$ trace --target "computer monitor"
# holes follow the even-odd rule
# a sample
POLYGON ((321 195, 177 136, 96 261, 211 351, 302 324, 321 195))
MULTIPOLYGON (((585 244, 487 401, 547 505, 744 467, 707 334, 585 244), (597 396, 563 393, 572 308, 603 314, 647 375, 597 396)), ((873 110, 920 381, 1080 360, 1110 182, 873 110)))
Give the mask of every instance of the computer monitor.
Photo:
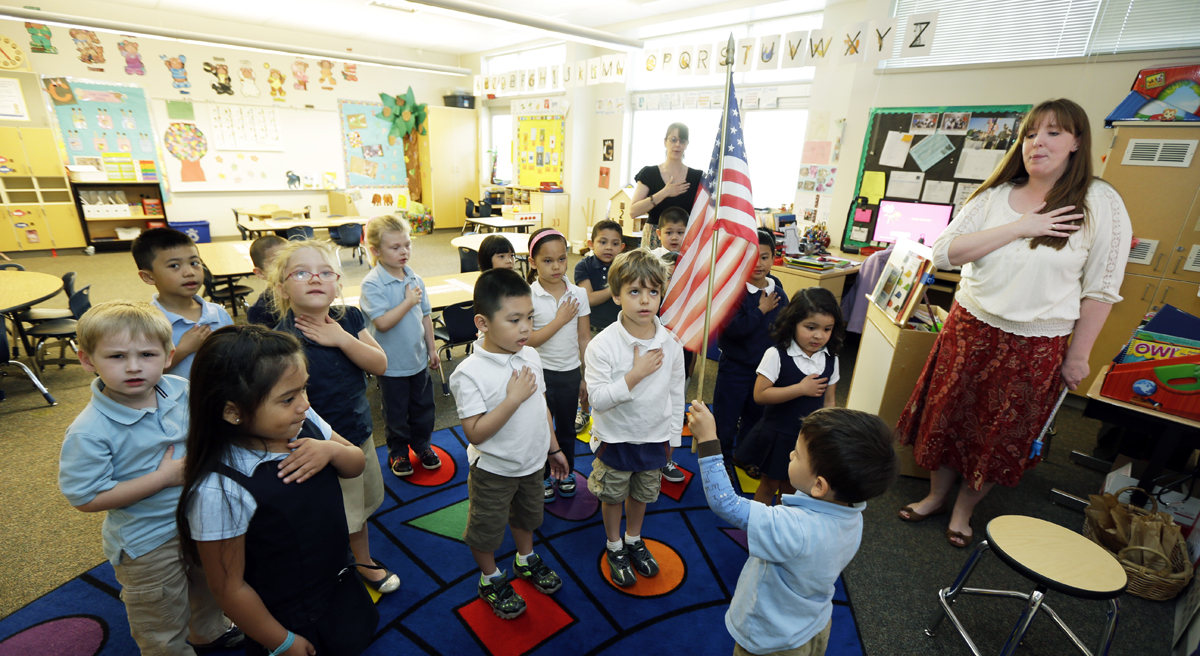
POLYGON ((937 239, 950 223, 954 208, 953 204, 927 203, 886 199, 882 199, 879 203, 874 226, 873 241, 893 243, 904 237, 930 246, 937 239))

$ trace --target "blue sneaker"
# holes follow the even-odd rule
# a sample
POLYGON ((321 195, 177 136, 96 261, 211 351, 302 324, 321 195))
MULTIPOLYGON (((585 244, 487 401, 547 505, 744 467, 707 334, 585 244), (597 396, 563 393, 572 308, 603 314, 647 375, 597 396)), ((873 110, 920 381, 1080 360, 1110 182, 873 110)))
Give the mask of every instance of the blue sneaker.
POLYGON ((559 496, 565 498, 569 498, 575 496, 576 492, 576 479, 574 473, 572 472, 565 478, 558 481, 557 485, 559 496))

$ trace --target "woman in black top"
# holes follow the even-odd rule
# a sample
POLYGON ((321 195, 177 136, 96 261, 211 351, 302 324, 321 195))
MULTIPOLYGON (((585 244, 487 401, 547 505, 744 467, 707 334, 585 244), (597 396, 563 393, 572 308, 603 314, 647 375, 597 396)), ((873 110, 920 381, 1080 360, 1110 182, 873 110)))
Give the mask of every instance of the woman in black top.
POLYGON ((643 228, 641 246, 651 250, 662 246, 656 232, 660 213, 668 207, 680 207, 690 214, 701 181, 702 171, 688 167, 682 162, 688 143, 688 127, 682 123, 673 123, 668 128, 664 143, 666 150, 666 161, 656 166, 643 167, 635 177, 637 184, 632 200, 631 215, 637 217, 648 215, 647 221, 643 228))

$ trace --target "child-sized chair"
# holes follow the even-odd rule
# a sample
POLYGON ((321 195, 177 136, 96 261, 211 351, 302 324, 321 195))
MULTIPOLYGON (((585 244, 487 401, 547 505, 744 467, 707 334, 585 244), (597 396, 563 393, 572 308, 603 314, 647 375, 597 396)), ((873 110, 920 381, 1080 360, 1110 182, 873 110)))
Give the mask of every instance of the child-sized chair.
POLYGON ((473 302, 470 301, 449 306, 442 310, 441 318, 444 325, 434 326, 434 336, 435 342, 444 342, 437 351, 444 354, 442 358, 443 364, 438 370, 441 377, 443 393, 446 397, 450 395, 448 384, 444 373, 444 363, 451 360, 451 349, 456 346, 473 343, 477 337, 477 329, 474 323, 474 315, 473 302))
POLYGON ((1110 553, 1078 533, 1053 523, 1027 516, 1007 515, 990 520, 986 528, 986 538, 978 544, 953 584, 937 592, 940 606, 925 633, 932 637, 943 619, 948 616, 974 655, 980 656, 981 652, 951 608, 960 594, 1025 599, 1026 606, 1000 652, 1001 656, 1010 656, 1016 652, 1037 612, 1044 610, 1082 653, 1091 655, 1081 641, 1043 600, 1048 590, 1078 598, 1108 602, 1107 622, 1094 656, 1107 656, 1114 638, 1120 611, 1118 598, 1127 587, 1127 573, 1110 553), (1030 593, 964 587, 985 552, 990 550, 1005 564, 1035 584, 1035 590, 1030 593))
POLYGON ((68 364, 76 364, 78 360, 65 358, 65 350, 68 345, 77 355, 78 349, 75 339, 78 319, 91 308, 90 285, 75 292, 68 301, 72 317, 55 319, 38 324, 26 331, 26 335, 37 340, 34 355, 34 361, 38 372, 44 372, 45 364, 58 364, 61 368, 68 364), (45 356, 46 343, 51 340, 58 340, 60 347, 60 354, 57 359, 47 360, 45 356))

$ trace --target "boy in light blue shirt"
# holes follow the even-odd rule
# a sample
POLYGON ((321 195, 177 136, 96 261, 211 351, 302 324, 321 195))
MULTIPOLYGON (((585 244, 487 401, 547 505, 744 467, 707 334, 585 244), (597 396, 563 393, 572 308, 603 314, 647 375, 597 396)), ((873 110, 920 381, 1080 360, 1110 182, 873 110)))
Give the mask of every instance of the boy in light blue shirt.
POLYGON ((439 368, 440 362, 434 340, 430 305, 423 280, 408 265, 412 252, 411 229, 407 220, 391 215, 374 217, 367 226, 366 237, 374 267, 364 278, 361 285, 360 307, 369 320, 368 330, 384 350, 388 361, 387 371, 379 378, 390 471, 399 478, 414 474, 409 448, 425 470, 438 469, 442 463, 431 445, 435 414, 432 380, 427 368, 439 368))
POLYGON ((93 398, 67 430, 60 457, 59 488, 70 503, 83 512, 108 512, 102 530, 103 550, 123 588, 122 593, 133 636, 143 653, 202 654, 242 643, 243 634, 224 617, 207 586, 202 570, 184 565, 175 519, 183 479, 184 449, 188 427, 188 381, 162 373, 173 357, 171 329, 161 312, 146 302, 115 301, 95 306, 80 319, 77 331, 80 361, 85 369, 98 375, 91 385, 93 398))
POLYGON ((152 302, 166 317, 172 328, 172 340, 175 346, 174 362, 168 370, 172 374, 188 379, 193 356, 201 344, 213 331, 233 323, 229 315, 221 306, 206 301, 199 295, 204 281, 204 267, 195 244, 185 233, 169 228, 155 228, 142 232, 132 243, 131 252, 139 269, 139 275, 144 282, 155 286, 158 291, 152 302))
POLYGON ((769 506, 740 497, 733 490, 724 464, 713 415, 703 403, 693 400, 689 424, 698 444, 699 465, 709 505, 720 518, 747 532, 749 557, 742 571, 726 619, 727 629, 735 640, 734 656, 784 653, 823 656, 829 640, 835 581, 860 547, 865 502, 884 493, 897 474, 893 431, 877 416, 855 410, 832 408, 818 410, 805 417, 789 465, 789 480, 798 492, 783 496, 779 505, 769 506))

